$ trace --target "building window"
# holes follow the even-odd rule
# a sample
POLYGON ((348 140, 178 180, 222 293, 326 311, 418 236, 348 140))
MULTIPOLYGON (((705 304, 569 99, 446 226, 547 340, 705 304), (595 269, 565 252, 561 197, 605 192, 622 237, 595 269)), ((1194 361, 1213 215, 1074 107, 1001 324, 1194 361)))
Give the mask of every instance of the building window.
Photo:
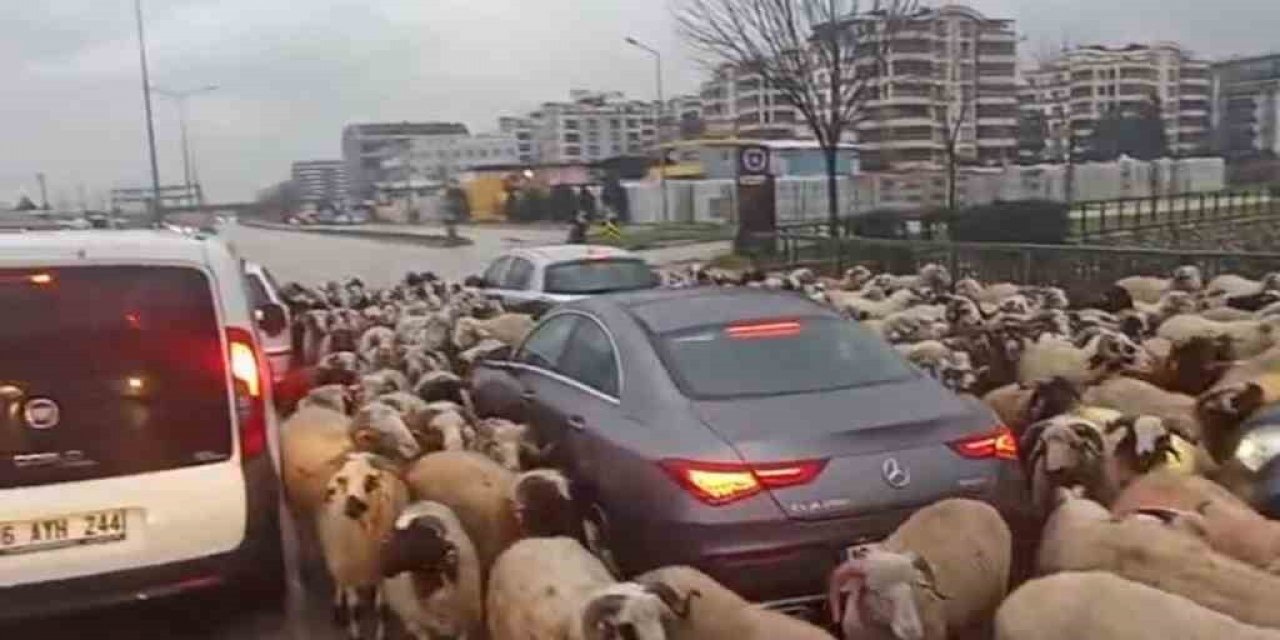
POLYGON ((576 146, 565 146, 563 149, 565 156, 578 156, 582 153, 580 147, 576 146))
POLYGON ((615 128, 622 128, 622 119, 618 118, 611 118, 610 123, 611 127, 615 128))
POLYGON ((636 119, 627 119, 626 123, 628 128, 635 128, 639 127, 639 121, 636 119))
POLYGON ((579 121, 575 119, 565 119, 563 122, 563 128, 570 130, 577 130, 579 127, 579 121))
POLYGON ((563 137, 565 143, 578 143, 582 140, 580 134, 576 133, 565 133, 563 137))
POLYGON ((593 145, 587 148, 587 152, 589 157, 598 157, 600 154, 600 147, 593 145))

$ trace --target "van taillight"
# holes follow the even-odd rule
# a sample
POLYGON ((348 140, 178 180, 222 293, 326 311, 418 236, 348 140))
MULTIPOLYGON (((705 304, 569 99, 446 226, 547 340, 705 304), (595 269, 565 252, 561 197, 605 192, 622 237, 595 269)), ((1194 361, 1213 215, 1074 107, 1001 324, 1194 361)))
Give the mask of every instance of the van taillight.
POLYGON ((234 389, 235 407, 239 428, 242 459, 256 457, 266 449, 266 406, 264 385, 266 381, 263 371, 262 361, 251 333, 241 328, 227 328, 228 358, 234 389))

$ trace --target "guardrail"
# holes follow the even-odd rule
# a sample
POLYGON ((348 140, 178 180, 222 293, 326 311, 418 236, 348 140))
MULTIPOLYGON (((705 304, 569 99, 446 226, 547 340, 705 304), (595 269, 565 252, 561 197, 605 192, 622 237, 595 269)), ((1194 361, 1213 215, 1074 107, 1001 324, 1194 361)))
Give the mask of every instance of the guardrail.
POLYGON ((1074 237, 1083 243, 1093 237, 1164 227, 1195 226, 1252 218, 1276 216, 1280 207, 1280 196, 1269 186, 1246 189, 1211 192, 1189 193, 1103 201, 1087 201, 1075 203, 1070 212, 1074 237))
POLYGON ((879 239, 848 237, 837 240, 818 234, 798 233, 784 229, 775 234, 759 234, 755 238, 768 247, 771 239, 774 252, 754 255, 760 264, 773 268, 806 266, 843 268, 861 263, 878 271, 910 273, 927 263, 946 265, 956 277, 970 276, 985 281, 1004 281, 1061 287, 1074 297, 1094 298, 1102 288, 1123 277, 1138 274, 1167 276, 1177 266, 1191 264, 1199 267, 1206 278, 1229 272, 1251 277, 1259 277, 1271 271, 1280 271, 1280 253, 1249 253, 1197 250, 1156 249, 1087 245, 1039 245, 879 239))

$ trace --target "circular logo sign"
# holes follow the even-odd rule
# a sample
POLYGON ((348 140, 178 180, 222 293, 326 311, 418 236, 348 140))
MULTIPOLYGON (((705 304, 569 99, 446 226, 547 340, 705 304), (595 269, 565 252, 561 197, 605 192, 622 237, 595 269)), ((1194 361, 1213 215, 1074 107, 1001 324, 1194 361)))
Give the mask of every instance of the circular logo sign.
POLYGON ((740 164, 742 173, 753 174, 767 173, 769 165, 769 154, 767 149, 763 147, 747 147, 742 149, 740 156, 740 164))
POLYGON ((887 484, 896 489, 900 489, 905 487, 910 484, 911 480, 910 472, 898 461, 894 458, 888 458, 882 464, 882 474, 887 484))
POLYGON ((60 407, 53 400, 46 398, 34 398, 25 403, 24 418, 28 426, 33 429, 42 430, 52 428, 58 425, 60 420, 60 407))

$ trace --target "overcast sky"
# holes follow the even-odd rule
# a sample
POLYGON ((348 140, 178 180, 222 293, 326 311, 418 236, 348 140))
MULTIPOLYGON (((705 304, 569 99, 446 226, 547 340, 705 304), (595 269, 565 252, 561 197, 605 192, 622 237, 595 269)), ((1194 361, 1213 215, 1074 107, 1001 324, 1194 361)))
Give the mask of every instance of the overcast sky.
MULTIPOLYGON (((215 201, 250 199, 256 190, 285 178, 292 160, 338 158, 341 126, 351 121, 458 120, 477 131, 492 130, 498 115, 520 114, 544 101, 563 99, 570 88, 614 89, 645 98, 654 96, 651 58, 622 42, 629 34, 664 51, 668 93, 693 90, 703 73, 679 42, 663 0, 145 0, 153 84, 176 90, 212 84, 221 88, 190 103, 193 140, 206 193, 215 201)), ((0 43, 0 87, 0 202, 16 200, 20 194, 38 195, 34 173, 47 173, 51 200, 75 204, 82 184, 93 206, 111 186, 146 185, 148 171, 131 0, 3 0, 5 38, 0 43)), ((1177 40, 1210 57, 1279 51, 1280 3, 1273 0, 975 0, 968 4, 990 15, 1013 18, 1028 39, 1022 46, 1024 56, 1068 41, 1078 43, 1177 40)), ((176 107, 160 97, 155 104, 161 175, 166 185, 182 182, 176 107)))

